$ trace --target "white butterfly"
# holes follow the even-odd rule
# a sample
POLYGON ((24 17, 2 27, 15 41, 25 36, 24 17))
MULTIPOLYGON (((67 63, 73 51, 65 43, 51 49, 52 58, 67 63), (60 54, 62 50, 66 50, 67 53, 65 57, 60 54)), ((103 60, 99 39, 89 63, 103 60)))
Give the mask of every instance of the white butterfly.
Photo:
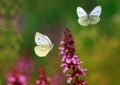
POLYGON ((50 52, 53 47, 53 45, 50 40, 47 36, 42 34, 38 32, 36 32, 35 37, 35 43, 38 45, 34 47, 34 50, 37 56, 38 55, 40 57, 44 57, 50 52))
POLYGON ((86 26, 90 24, 95 24, 99 22, 100 21, 100 17, 99 17, 101 13, 102 9, 101 10, 101 6, 97 6, 89 13, 91 14, 87 14, 84 10, 83 8, 79 7, 77 7, 77 14, 79 18, 78 21, 79 24, 83 26, 86 26))

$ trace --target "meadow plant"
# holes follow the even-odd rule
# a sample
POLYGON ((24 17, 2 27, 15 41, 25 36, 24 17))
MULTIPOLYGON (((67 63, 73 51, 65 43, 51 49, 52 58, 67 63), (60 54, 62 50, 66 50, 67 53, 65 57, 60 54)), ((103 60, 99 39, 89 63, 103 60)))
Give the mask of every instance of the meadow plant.
POLYGON ((24 75, 19 73, 19 71, 15 69, 13 69, 7 74, 6 78, 7 80, 6 85, 27 85, 27 77, 24 75))
POLYGON ((50 81, 50 78, 46 76, 46 72, 44 66, 40 66, 38 70, 38 78, 35 83, 35 85, 49 85, 50 81))
POLYGON ((30 56, 30 53, 28 51, 24 51, 24 53, 18 58, 13 66, 13 67, 6 75, 6 85, 29 85, 27 84, 28 82, 29 77, 30 78, 33 68, 33 61, 30 56))
POLYGON ((72 37, 71 31, 68 29, 67 28, 64 32, 64 40, 60 42, 61 47, 58 49, 60 49, 60 53, 62 56, 62 60, 63 64, 62 62, 61 67, 62 67, 64 68, 63 73, 66 73, 67 78, 68 76, 67 83, 71 83, 72 79, 73 81, 73 85, 87 85, 87 83, 79 77, 85 77, 86 75, 85 71, 87 70, 85 68, 84 70, 81 66, 81 64, 84 62, 80 61, 79 61, 78 57, 75 53, 76 50, 74 46, 74 41, 72 37), (69 71, 68 72, 68 73, 65 72, 69 71))

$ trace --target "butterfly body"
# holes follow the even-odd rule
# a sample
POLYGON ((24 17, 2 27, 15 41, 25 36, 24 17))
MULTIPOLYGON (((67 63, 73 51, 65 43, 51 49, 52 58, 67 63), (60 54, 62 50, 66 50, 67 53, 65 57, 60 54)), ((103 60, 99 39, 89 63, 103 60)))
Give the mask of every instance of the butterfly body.
POLYGON ((53 47, 53 45, 50 40, 47 36, 38 32, 36 32, 35 37, 35 43, 38 45, 34 47, 34 50, 37 56, 38 55, 40 57, 44 57, 50 52, 53 47))
POLYGON ((91 15, 87 14, 88 21, 90 17, 89 16, 91 15))
POLYGON ((100 17, 99 17, 101 13, 101 6, 98 6, 96 7, 92 10, 93 11, 89 13, 91 14, 87 14, 84 10, 83 8, 79 7, 77 7, 77 14, 79 18, 78 21, 79 24, 83 26, 86 26, 90 24, 95 24, 99 22, 100 21, 100 17))

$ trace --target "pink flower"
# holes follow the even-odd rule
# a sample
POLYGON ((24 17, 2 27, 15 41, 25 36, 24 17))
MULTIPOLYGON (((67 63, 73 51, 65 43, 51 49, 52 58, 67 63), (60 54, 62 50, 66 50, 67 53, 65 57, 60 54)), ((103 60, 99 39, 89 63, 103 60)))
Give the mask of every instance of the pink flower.
POLYGON ((82 76, 85 77, 86 75, 85 71, 88 69, 86 69, 80 68, 79 71, 82 76))
POLYGON ((60 45, 64 45, 65 43, 66 42, 62 41, 61 40, 60 45))
POLYGON ((72 77, 68 77, 67 82, 68 83, 70 83, 72 79, 72 77))
POLYGON ((66 29, 64 33, 64 40, 60 42, 61 47, 60 48, 60 53, 63 57, 62 58, 62 62, 64 62, 64 63, 60 65, 65 69, 63 69, 63 73, 66 73, 69 69, 70 71, 68 72, 70 72, 72 68, 72 72, 67 74, 68 80, 67 78, 67 83, 69 83, 73 80, 71 79, 74 79, 73 84, 75 85, 86 85, 86 83, 84 84, 85 83, 80 81, 82 80, 79 80, 78 76, 80 76, 85 77, 86 75, 85 71, 87 70, 85 68, 84 70, 81 66, 81 64, 84 62, 80 61, 79 60, 76 54, 75 53, 74 41, 72 37, 71 31, 68 29, 66 29))
POLYGON ((68 68, 67 64, 61 64, 62 67, 64 67, 63 73, 65 73, 68 69, 68 68))
POLYGON ((77 64, 78 60, 76 55, 74 55, 72 59, 72 62, 75 64, 77 64))
POLYGON ((25 75, 19 74, 17 70, 13 70, 10 72, 9 73, 7 76, 7 85, 27 85, 27 77, 25 75))
POLYGON ((85 81, 81 80, 80 81, 74 82, 73 85, 87 85, 87 83, 85 81))
POLYGON ((66 57, 66 56, 65 54, 62 58, 62 61, 65 61, 66 57))
POLYGON ((8 72, 8 74, 6 76, 6 77, 7 83, 6 81, 7 85, 27 85, 27 82, 29 78, 33 68, 33 62, 31 58, 30 57, 30 53, 28 51, 24 51, 24 53, 20 56, 21 57, 17 59, 15 63, 13 68, 15 68, 8 72))
POLYGON ((66 59, 66 63, 71 63, 72 59, 69 57, 67 58, 66 59))
POLYGON ((48 83, 49 83, 51 79, 50 78, 46 76, 45 70, 43 66, 40 66, 38 70, 38 78, 35 83, 35 85, 48 85, 48 83))
POLYGON ((67 82, 68 83, 70 83, 72 79, 72 74, 68 73, 70 74, 65 75, 68 77, 67 82))
POLYGON ((36 80, 36 85, 47 85, 45 81, 43 80, 36 80))

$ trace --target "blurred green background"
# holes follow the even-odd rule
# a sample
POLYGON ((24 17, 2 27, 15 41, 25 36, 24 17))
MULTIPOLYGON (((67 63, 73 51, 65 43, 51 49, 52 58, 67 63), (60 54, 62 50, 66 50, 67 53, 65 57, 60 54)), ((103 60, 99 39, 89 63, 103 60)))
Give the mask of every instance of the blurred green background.
MULTIPOLYGON (((0 85, 5 85, 5 75, 14 65, 15 60, 26 50, 30 52, 31 57, 34 61, 34 68, 28 85, 34 85, 35 80, 37 77, 37 70, 40 65, 43 65, 45 68, 48 76, 52 76, 56 74, 54 73, 59 73, 63 70, 60 66, 61 62, 61 55, 59 55, 59 49, 58 49, 60 40, 63 40, 63 31, 67 28, 68 28, 72 31, 73 37, 75 41, 76 53, 79 57, 80 60, 84 61, 83 65, 81 66, 87 69, 87 75, 85 80, 87 81, 88 85, 120 85, 120 66, 119 68, 120 62, 120 7, 119 0, 0 0, 0 85), (86 11, 88 14, 96 5, 101 5, 102 7, 102 12, 101 17, 100 15, 101 20, 98 24, 94 25, 90 25, 86 27, 80 26, 77 21, 78 17, 76 13, 76 8, 79 6, 83 7, 86 11), (39 58, 34 52, 35 43, 34 40, 34 36, 36 31, 38 31, 46 35, 50 38, 54 45, 54 47, 50 53, 48 54, 46 58, 39 58)), ((66 83, 66 77, 64 80, 64 85, 69 85, 67 84, 66 83)))

